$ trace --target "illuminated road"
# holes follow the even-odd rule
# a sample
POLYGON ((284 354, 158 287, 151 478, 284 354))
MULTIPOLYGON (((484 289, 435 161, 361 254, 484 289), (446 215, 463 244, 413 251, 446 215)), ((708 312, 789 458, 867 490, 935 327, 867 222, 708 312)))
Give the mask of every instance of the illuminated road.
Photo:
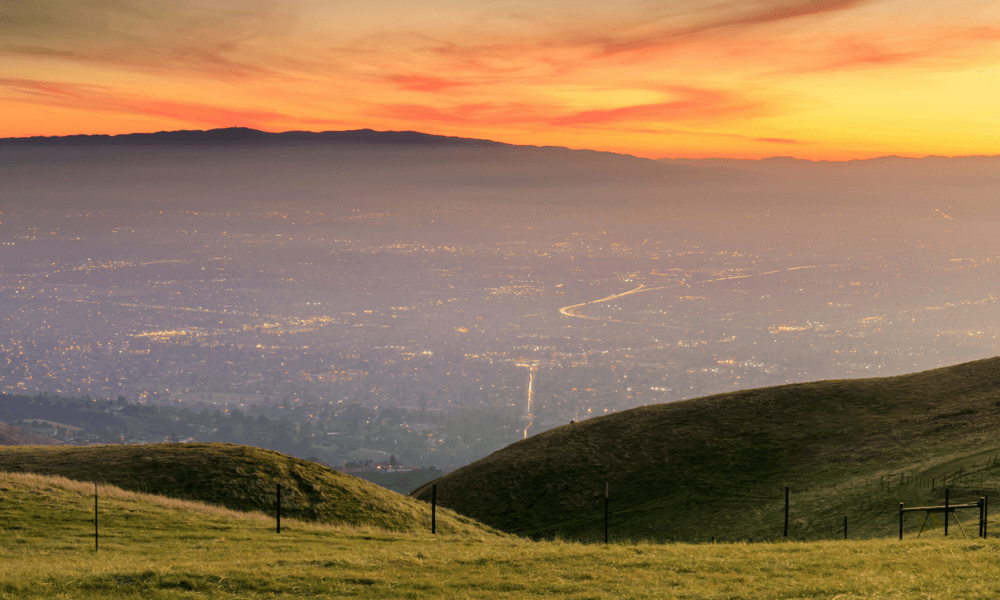
POLYGON ((533 394, 533 390, 534 368, 529 368, 529 381, 527 399, 527 416, 532 419, 525 428, 524 437, 526 439, 528 435, 528 430, 533 423, 533 416, 531 413, 533 394))
POLYGON ((537 368, 537 365, 525 364, 521 363, 516 366, 529 368, 529 379, 527 391, 527 402, 525 414, 525 418, 529 420, 529 422, 524 430, 524 438, 526 439, 528 435, 528 430, 533 423, 532 405, 533 399, 533 389, 534 373, 537 368))
MULTIPOLYGON (((598 321, 604 323, 610 322, 615 323, 621 323, 635 325, 646 325, 642 323, 609 318, 593 317, 576 313, 577 309, 590 305, 599 304, 633 294, 666 289, 677 288, 686 284, 682 281, 675 285, 669 285, 650 287, 646 287, 642 284, 635 288, 621 293, 615 294, 596 300, 581 303, 561 308, 558 312, 565 316, 598 321)), ((675 326, 661 325, 655 325, 659 327, 674 328, 680 328, 675 326)))
MULTIPOLYGON (((599 299, 580 303, 561 308, 557 311, 564 316, 585 319, 607 323, 617 323, 663 327, 671 329, 683 329, 680 327, 665 325, 651 325, 647 323, 634 322, 610 318, 595 317, 579 314, 578 310, 590 305, 600 304, 626 296, 639 293, 689 286, 684 279, 676 284, 650 287, 641 284, 636 288, 599 299)), ((827 267, 836 267, 841 265, 835 264, 828 265, 814 265, 791 267, 761 273, 720 277, 696 282, 694 285, 701 285, 714 282, 743 279, 802 269, 811 269, 827 267)), ((659 275, 663 274, 653 273, 659 275)))
POLYGON ((559 309, 559 313, 566 316, 603 321, 604 319, 574 313, 574 309, 592 304, 596 304, 612 300, 642 291, 650 291, 656 289, 663 289, 670 286, 663 286, 650 288, 646 288, 644 284, 640 284, 637 288, 628 291, 613 295, 600 299, 581 303, 569 306, 559 309))

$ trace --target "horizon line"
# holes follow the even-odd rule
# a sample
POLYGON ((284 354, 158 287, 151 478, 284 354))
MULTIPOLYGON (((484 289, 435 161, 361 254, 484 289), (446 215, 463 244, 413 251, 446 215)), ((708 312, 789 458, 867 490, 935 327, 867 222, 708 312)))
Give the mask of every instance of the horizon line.
MULTIPOLYGON (((517 144, 484 138, 474 138, 431 133, 413 130, 378 130, 370 128, 313 131, 300 129, 280 131, 270 131, 242 126, 232 126, 208 129, 185 129, 105 134, 72 134, 48 136, 44 135, 0 138, 0 146, 14 142, 42 144, 61 140, 82 142, 103 140, 112 141, 119 139, 126 142, 128 138, 154 138, 149 141, 184 143, 210 140, 188 140, 165 137, 155 138, 172 134, 200 134, 238 131, 275 136, 289 136, 297 134, 308 136, 320 136, 328 134, 347 134, 402 135, 410 137, 412 141, 369 140, 353 139, 337 140, 348 143, 377 142, 404 145, 428 145, 434 142, 445 143, 449 141, 500 146, 514 148, 560 149, 578 152, 596 152, 654 161, 732 161, 759 162, 777 160, 797 161, 807 163, 848 163, 890 159, 909 160, 919 160, 937 158, 953 159, 974 158, 1000 158, 1000 154, 947 155, 940 154, 912 155, 889 154, 866 158, 830 159, 799 158, 791 155, 776 155, 759 158, 744 158, 720 155, 695 157, 681 156, 644 157, 629 153, 583 147, 579 148, 556 145, 517 144)), ((226 142, 239 140, 215 139, 210 141, 226 142)))

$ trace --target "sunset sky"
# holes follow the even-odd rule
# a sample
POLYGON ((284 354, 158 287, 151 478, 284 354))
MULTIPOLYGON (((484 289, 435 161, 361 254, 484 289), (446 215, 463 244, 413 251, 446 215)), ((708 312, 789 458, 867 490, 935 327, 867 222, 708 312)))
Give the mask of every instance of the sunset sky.
POLYGON ((995 0, 773 0, 769 1, 687 0, 600 2, 589 0, 522 2, 474 0, 297 1, 227 0, 134 2, 127 0, 0 0, 0 137, 134 132, 243 126, 271 131, 356 129, 411 130, 516 143, 607 150, 651 157, 761 157, 781 155, 818 159, 844 159, 896 154, 906 156, 1000 154, 1000 3, 995 0))

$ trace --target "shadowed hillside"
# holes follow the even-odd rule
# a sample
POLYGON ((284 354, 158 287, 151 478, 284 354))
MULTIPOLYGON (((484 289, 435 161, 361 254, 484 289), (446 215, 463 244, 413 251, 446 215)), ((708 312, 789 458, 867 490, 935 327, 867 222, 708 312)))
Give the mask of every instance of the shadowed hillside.
MULTIPOLYGON (((915 374, 886 378, 826 381, 749 390, 672 403, 642 407, 554 429, 517 443, 437 480, 438 503, 503 530, 534 536, 560 535, 580 539, 603 539, 604 482, 610 483, 613 537, 691 540, 773 538, 782 536, 784 486, 792 486, 791 536, 798 539, 842 536, 842 517, 850 515, 853 536, 890 536, 898 529, 898 506, 943 502, 942 476, 947 476, 953 502, 971 500, 1000 488, 1000 468, 992 465, 1000 440, 1000 359, 993 358, 915 374)), ((411 494, 428 501, 430 484, 411 494)), ((921 524, 916 516, 906 528, 921 524)))
MULTIPOLYGON (((0 471, 56 475, 78 480, 110 483, 122 489, 221 505, 233 510, 274 512, 276 485, 282 485, 282 514, 289 517, 337 524, 366 525, 401 531, 429 528, 430 511, 428 506, 354 477, 302 460, 269 450, 229 444, 152 444, 49 448, 34 446, 0 448, 0 471)), ((447 511, 438 511, 438 527, 441 531, 484 530, 479 524, 447 511)))
POLYGON ((48 436, 36 434, 4 423, 0 423, 0 445, 35 445, 58 446, 63 444, 63 442, 48 436))

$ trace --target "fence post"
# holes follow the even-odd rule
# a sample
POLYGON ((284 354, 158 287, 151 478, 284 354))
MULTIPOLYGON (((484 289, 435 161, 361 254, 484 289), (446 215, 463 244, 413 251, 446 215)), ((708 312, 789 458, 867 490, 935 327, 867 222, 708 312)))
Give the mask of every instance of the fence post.
POLYGON ((978 534, 981 539, 983 536, 983 518, 984 500, 981 496, 978 503, 980 511, 979 520, 979 530, 978 534))
POLYGON ((986 540, 986 528, 990 521, 990 499, 989 495, 985 495, 987 496, 983 496, 983 539, 986 540))
POLYGON ((606 482, 606 489, 604 507, 604 530, 605 544, 609 544, 609 484, 610 483, 606 482))
POLYGON ((436 484, 432 485, 431 514, 431 524, 432 534, 436 534, 436 484))
POLYGON ((99 548, 98 547, 99 542, 98 541, 99 537, 98 528, 98 491, 97 484, 95 481, 94 486, 94 511, 95 533, 95 552, 97 552, 99 548))
POLYGON ((783 535, 786 539, 788 536, 789 508, 789 488, 787 485, 785 488, 785 497, 784 520, 784 531, 783 535))
POLYGON ((848 517, 846 514, 844 517, 844 539, 846 540, 848 537, 848 517))
POLYGON ((280 484, 277 484, 276 501, 276 530, 279 535, 281 531, 281 488, 280 484))
POLYGON ((948 534, 948 524, 950 519, 949 510, 949 496, 950 488, 945 488, 945 515, 944 534, 947 538, 948 534))
POLYGON ((903 505, 902 501, 899 505, 899 539, 902 540, 903 538, 903 505))

